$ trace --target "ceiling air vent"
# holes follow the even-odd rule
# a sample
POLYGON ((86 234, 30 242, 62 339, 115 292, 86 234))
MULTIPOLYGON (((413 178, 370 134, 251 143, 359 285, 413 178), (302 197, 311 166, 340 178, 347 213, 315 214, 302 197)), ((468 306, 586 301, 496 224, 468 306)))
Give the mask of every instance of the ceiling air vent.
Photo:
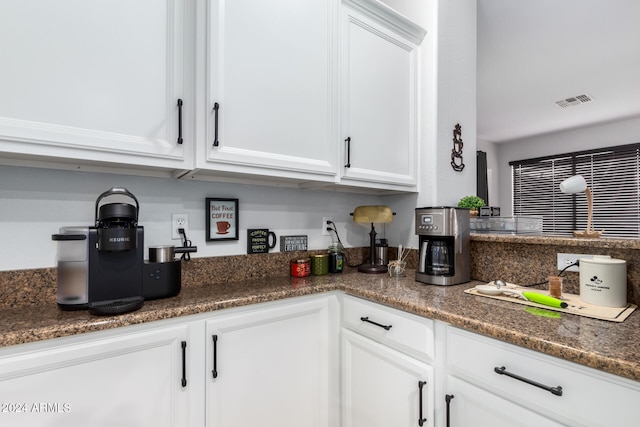
POLYGON ((593 100, 591 96, 587 94, 582 94, 576 96, 557 101, 555 103, 563 108, 580 105, 589 102, 593 100))

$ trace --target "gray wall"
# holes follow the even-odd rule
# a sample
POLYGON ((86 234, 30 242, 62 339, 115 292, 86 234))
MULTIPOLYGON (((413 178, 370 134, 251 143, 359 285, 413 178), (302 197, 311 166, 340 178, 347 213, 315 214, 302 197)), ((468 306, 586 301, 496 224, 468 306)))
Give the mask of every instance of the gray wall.
MULTIPOLYGON (((198 248, 197 257, 246 254, 246 228, 271 228, 278 236, 304 234, 308 235, 310 249, 327 248, 331 238, 321 235, 320 227, 323 217, 334 217, 345 247, 367 246, 369 227, 353 223, 349 214, 358 205, 387 203, 384 197, 378 196, 233 184, 227 184, 108 174, 6 166, 0 166, 0 235, 2 239, 2 256, 0 260, 0 271, 48 267, 55 267, 56 245, 50 238, 61 226, 76 225, 93 225, 96 199, 103 192, 114 186, 124 186, 137 197, 140 203, 140 223, 145 229, 145 246, 180 243, 171 239, 170 219, 172 213, 188 213, 190 224, 189 237, 198 248), (205 242, 205 197, 239 198, 240 241, 205 242)), ((407 237, 413 224, 395 224, 396 231, 392 233, 387 227, 379 230, 381 235, 386 233, 392 244, 398 245, 397 236, 407 237)))
POLYGON ((526 159, 583 150, 594 149, 603 147, 630 144, 640 142, 640 116, 620 121, 590 126, 562 132, 521 139, 499 144, 494 144, 497 152, 497 162, 498 204, 501 208, 501 215, 512 215, 512 198, 511 171, 509 165, 510 161, 526 159))

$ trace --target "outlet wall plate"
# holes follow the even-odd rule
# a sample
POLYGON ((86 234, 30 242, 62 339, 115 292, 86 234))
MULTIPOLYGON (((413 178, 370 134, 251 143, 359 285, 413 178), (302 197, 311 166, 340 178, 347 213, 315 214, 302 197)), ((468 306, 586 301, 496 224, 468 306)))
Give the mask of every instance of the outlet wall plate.
MULTIPOLYGON (((568 266, 572 264, 582 258, 592 258, 594 255, 586 254, 577 254, 561 253, 557 253, 557 266, 558 270, 562 270, 568 266)), ((579 272, 579 266, 573 266, 564 270, 566 271, 579 272)))
POLYGON ((331 234, 327 228, 328 226, 329 228, 329 224, 327 224, 327 221, 333 221, 333 217, 323 217, 322 220, 322 226, 321 231, 322 229, 322 235, 330 236, 331 234))
POLYGON ((188 214, 186 213, 173 213, 171 216, 171 240, 180 240, 182 237, 178 231, 179 228, 183 228, 187 236, 190 232, 188 231, 189 227, 188 214))

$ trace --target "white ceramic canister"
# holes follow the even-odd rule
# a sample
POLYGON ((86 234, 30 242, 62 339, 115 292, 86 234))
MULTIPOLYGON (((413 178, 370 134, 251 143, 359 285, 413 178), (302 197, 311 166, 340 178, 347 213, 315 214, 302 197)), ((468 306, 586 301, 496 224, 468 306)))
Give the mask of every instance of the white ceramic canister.
POLYGON ((579 266, 580 294, 580 299, 584 302, 598 306, 613 307, 625 307, 627 304, 627 286, 626 261, 609 257, 611 256, 594 255, 593 258, 581 258, 579 266))

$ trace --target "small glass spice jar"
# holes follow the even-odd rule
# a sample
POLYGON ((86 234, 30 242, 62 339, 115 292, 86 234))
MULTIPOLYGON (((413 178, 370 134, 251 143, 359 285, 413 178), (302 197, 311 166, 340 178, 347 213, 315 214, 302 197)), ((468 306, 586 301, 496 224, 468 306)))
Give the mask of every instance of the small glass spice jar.
POLYGON ((291 276, 296 277, 308 277, 311 273, 311 262, 310 258, 303 258, 301 259, 295 259, 291 260, 291 276))
POLYGON ((549 295, 555 298, 562 299, 563 283, 563 278, 558 276, 551 276, 547 279, 549 279, 549 295))

